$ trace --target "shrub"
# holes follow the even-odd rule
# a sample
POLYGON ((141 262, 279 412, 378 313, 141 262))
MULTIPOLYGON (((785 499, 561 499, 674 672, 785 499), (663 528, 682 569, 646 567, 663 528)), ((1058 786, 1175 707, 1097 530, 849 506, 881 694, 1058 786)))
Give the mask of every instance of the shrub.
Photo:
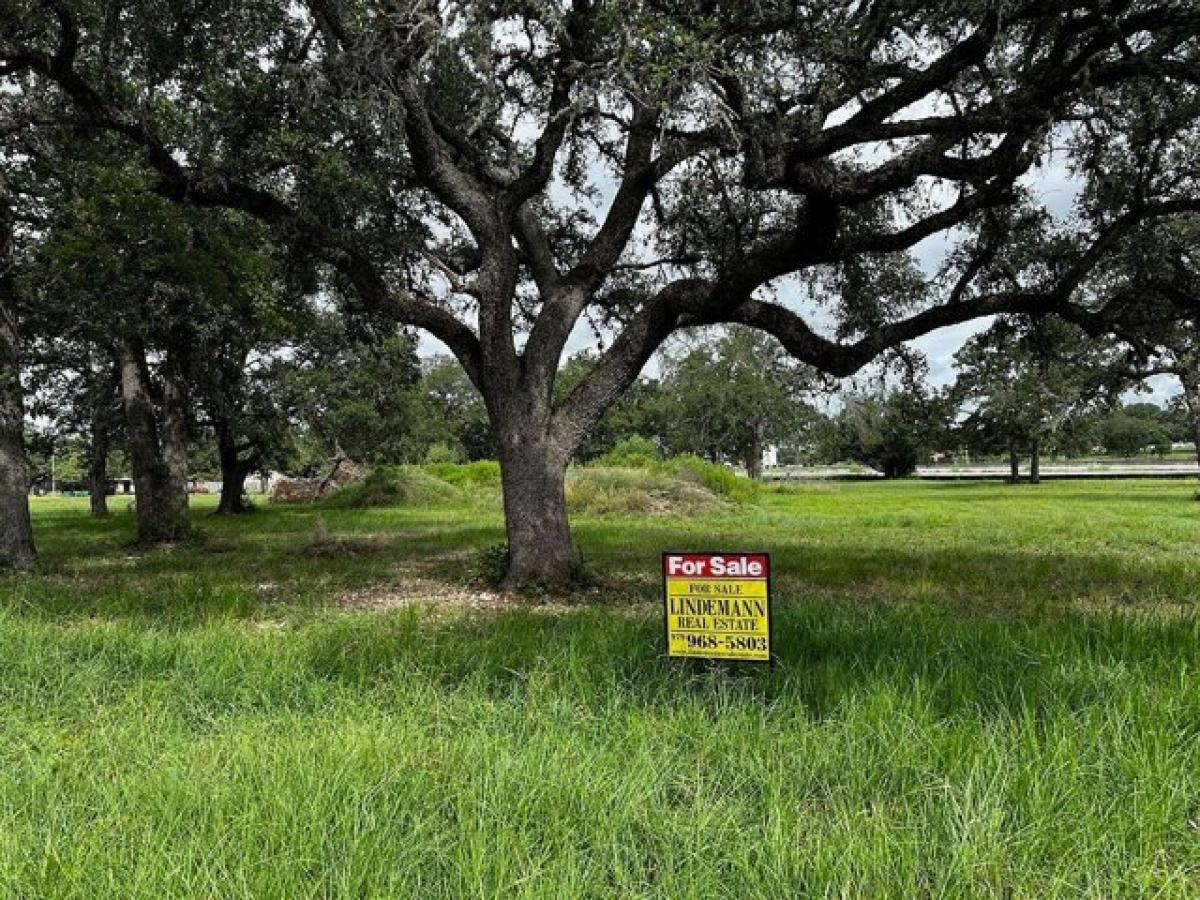
POLYGON ((684 479, 693 481, 714 494, 727 499, 740 502, 751 499, 758 494, 761 486, 756 482, 739 476, 725 466, 710 462, 694 455, 685 455, 669 459, 665 464, 668 471, 684 479))
POLYGON ((463 462, 463 455, 461 449, 448 444, 439 442, 430 446, 426 452, 424 459, 425 465, 438 464, 451 464, 463 462))
POLYGON ((649 439, 638 435, 634 435, 621 440, 609 452, 598 458, 592 464, 596 466, 628 468, 655 469, 662 461, 662 454, 659 446, 649 439))
POLYGON ((598 468, 612 468, 644 471, 666 479, 674 479, 695 485, 716 496, 738 502, 749 500, 758 494, 761 486, 756 482, 739 476, 726 466, 711 462, 690 454, 664 459, 657 445, 644 437, 634 436, 623 440, 609 453, 596 460, 591 466, 598 468))
POLYGON ((422 467, 425 473, 461 489, 499 488, 500 482, 500 473, 499 462, 492 460, 483 460, 469 463, 444 463, 429 464, 422 467))
POLYGON ((474 574, 476 580, 494 587, 501 586, 506 579, 510 563, 510 553, 506 543, 498 543, 480 550, 476 558, 474 574))

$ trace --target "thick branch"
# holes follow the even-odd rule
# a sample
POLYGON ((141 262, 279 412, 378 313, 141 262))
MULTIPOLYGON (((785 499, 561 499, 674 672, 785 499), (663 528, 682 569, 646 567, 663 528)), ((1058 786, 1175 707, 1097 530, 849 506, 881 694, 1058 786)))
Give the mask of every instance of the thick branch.
POLYGON ((527 372, 544 386, 549 386, 558 367, 562 350, 571 332, 595 292, 624 252, 638 220, 646 198, 657 176, 653 155, 658 114, 655 109, 635 100, 633 117, 626 143, 623 178, 603 224, 575 266, 561 280, 555 279, 555 289, 543 298, 543 306, 528 340, 524 356, 527 372))
POLYGON ((546 110, 546 124, 535 142, 533 159, 527 168, 516 178, 509 191, 513 204, 518 207, 545 188, 553 174, 555 159, 562 145, 572 120, 571 96, 579 71, 591 54, 592 5, 590 0, 576 0, 565 17, 562 42, 551 78, 551 88, 546 110))
MULTIPOLYGON (((67 45, 52 56, 24 50, 9 59, 56 84, 86 117, 89 125, 122 135, 143 152, 149 165, 162 178, 156 190, 169 200, 199 207, 220 207, 244 212, 272 225, 293 229, 312 237, 324 257, 352 281, 365 304, 394 318, 399 323, 426 330, 449 346, 476 384, 481 383, 479 341, 469 327, 438 306, 409 294, 398 294, 389 290, 370 261, 347 246, 347 241, 301 215, 273 194, 234 180, 205 181, 199 184, 163 142, 148 127, 105 98, 73 68, 75 52, 67 45)), ((78 33, 65 7, 57 7, 72 25, 63 29, 64 36, 78 33)))
POLYGON ((332 253, 331 263, 350 280, 358 294, 366 305, 392 317, 397 322, 425 330, 448 346, 475 385, 482 390, 482 354, 479 339, 469 327, 449 312, 428 301, 409 293, 389 290, 372 265, 360 256, 351 252, 332 253))
POLYGON ((712 301, 713 284, 697 279, 685 279, 667 285, 632 319, 587 376, 555 407, 552 425, 555 441, 567 455, 574 451, 607 410, 630 386, 653 355, 679 324, 681 314, 687 309, 702 309, 712 301))

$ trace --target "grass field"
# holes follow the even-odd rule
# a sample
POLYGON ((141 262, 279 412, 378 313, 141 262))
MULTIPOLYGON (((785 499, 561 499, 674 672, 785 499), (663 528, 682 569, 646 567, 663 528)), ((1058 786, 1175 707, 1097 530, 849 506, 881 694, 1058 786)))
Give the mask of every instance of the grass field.
POLYGON ((1200 510, 1192 483, 1143 481, 1042 484, 836 484, 783 490, 694 519, 580 519, 576 534, 600 582, 584 606, 506 603, 465 584, 479 550, 503 538, 494 504, 322 511, 335 551, 313 552, 316 510, 273 507, 236 522, 197 512, 204 539, 169 551, 133 552, 129 512, 93 522, 82 501, 38 501, 34 511, 45 565, 36 577, 0 580, 0 897, 783 897, 806 896, 1200 897, 1200 510), (662 660, 657 571, 660 550, 728 547, 774 553, 779 666, 746 674, 683 668, 662 660))

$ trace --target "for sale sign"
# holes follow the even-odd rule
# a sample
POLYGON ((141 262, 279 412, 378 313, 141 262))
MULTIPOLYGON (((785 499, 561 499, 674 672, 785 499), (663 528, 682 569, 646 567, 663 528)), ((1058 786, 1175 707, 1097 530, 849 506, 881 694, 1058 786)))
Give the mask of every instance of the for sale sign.
POLYGON ((667 651, 669 656, 770 662, 771 656, 770 599, 770 558, 766 553, 664 553, 663 558, 667 651))

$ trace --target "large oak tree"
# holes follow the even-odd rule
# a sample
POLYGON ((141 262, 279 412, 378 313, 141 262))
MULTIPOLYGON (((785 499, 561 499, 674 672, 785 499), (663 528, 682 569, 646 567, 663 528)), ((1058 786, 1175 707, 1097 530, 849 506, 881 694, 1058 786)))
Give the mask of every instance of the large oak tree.
POLYGON ((124 0, 0 0, 0 74, 30 102, 30 120, 69 120, 82 130, 116 132, 158 177, 158 193, 184 203, 235 208, 261 218, 300 251, 319 260, 362 304, 444 341, 483 395, 498 438, 513 579, 566 580, 576 564, 564 505, 564 472, 573 451, 675 329, 711 323, 740 323, 772 333, 797 358, 833 376, 851 374, 886 350, 937 328, 996 313, 1051 311, 1102 332, 1104 310, 1089 303, 1088 279, 1112 245, 1150 219, 1195 210, 1195 179, 1138 178, 1066 223, 1020 226, 1038 206, 1026 179, 1054 142, 1086 131, 1133 84, 1162 105, 1193 95, 1200 80, 1200 9, 1186 0, 965 0, 920 5, 901 0, 709 2, 675 0, 435 2, 431 0, 124 0), (909 249, 940 234, 958 242, 938 280, 906 298, 874 290, 909 249), (587 319, 604 342, 592 371, 559 400, 553 386, 564 351, 587 319), (823 302, 835 325, 824 333, 797 311, 796 295, 823 302))

